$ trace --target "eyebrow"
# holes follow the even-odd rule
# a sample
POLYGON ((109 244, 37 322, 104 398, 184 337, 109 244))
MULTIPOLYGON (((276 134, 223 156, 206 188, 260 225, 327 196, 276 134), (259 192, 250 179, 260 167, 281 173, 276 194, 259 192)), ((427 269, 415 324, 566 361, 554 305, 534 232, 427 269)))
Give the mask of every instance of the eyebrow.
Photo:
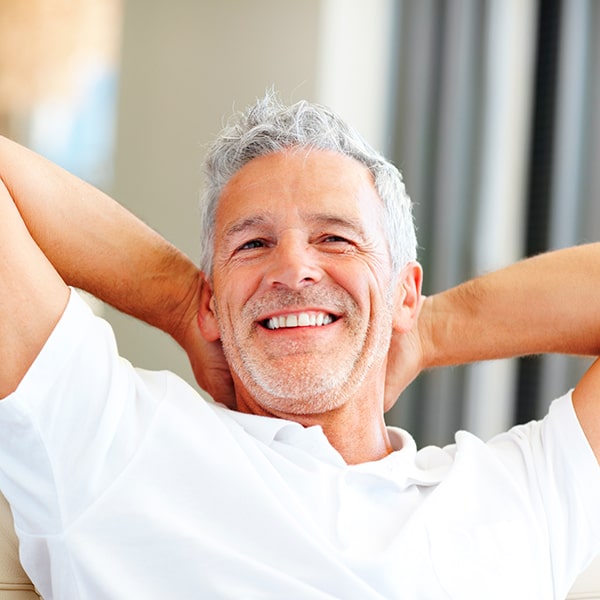
POLYGON ((306 218, 309 222, 326 226, 340 226, 344 228, 353 230, 364 237, 364 228, 360 220, 347 217, 342 217, 335 214, 321 213, 306 215, 306 218))
POLYGON ((255 215, 236 222, 235 221, 225 229, 223 236, 226 240, 246 230, 254 227, 263 226, 267 224, 269 220, 267 216, 263 215, 255 215))
MULTIPOLYGON (((364 238, 365 233, 362 223, 357 219, 346 217, 342 217, 338 215, 329 213, 309 213, 302 215, 309 223, 327 227, 328 226, 337 226, 352 230, 364 238)), ((258 214, 242 219, 227 226, 223 234, 224 239, 229 239, 246 230, 258 227, 264 227, 270 223, 271 219, 269 214, 258 214)))

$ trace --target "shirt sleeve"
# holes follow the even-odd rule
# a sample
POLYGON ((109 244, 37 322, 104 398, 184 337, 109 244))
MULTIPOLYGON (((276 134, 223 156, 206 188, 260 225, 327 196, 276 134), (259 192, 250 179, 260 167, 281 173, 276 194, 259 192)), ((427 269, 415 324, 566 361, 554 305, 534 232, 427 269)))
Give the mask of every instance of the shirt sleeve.
POLYGON ((17 526, 29 534, 53 534, 64 528, 84 511, 125 467, 144 438, 144 433, 155 412, 156 406, 164 394, 164 376, 139 372, 119 356, 113 332, 107 322, 96 316, 73 289, 67 308, 38 356, 15 392, 0 402, 0 486, 11 505, 17 526))
POLYGON ((571 392, 552 403, 548 414, 543 420, 516 427, 492 440, 489 445, 504 449, 504 457, 515 474, 521 473, 523 485, 531 499, 532 506, 546 531, 556 598, 566 596, 574 580, 600 551, 600 467, 580 425, 573 407, 571 392))

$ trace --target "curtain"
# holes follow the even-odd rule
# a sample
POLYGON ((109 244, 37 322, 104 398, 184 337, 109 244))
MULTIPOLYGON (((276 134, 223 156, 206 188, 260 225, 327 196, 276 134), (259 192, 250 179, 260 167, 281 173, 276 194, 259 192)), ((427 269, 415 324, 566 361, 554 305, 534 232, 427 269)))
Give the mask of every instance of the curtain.
MULTIPOLYGON (((394 112, 391 119, 392 157, 401 170, 414 203, 426 294, 436 293, 471 277, 544 250, 600 239, 600 210, 597 198, 600 125, 593 108, 598 105, 600 47, 596 33, 600 29, 600 5, 593 0, 546 1, 520 0, 404 0, 398 3, 395 17, 394 112)), ((411 430, 421 445, 450 443, 457 429, 467 429, 486 439, 516 423, 543 415, 552 399, 572 386, 587 364, 585 360, 551 357, 491 362, 423 373, 388 414, 388 422, 411 430)))

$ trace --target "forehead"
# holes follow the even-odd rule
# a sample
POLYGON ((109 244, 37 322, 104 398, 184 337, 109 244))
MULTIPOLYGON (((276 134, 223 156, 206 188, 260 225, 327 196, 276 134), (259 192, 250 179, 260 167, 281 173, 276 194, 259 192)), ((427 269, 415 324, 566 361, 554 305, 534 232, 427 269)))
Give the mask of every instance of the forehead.
POLYGON ((341 218, 379 222, 382 213, 383 205, 376 191, 371 173, 364 165, 351 158, 332 151, 320 150, 293 149, 283 152, 270 154, 252 160, 239 170, 226 185, 220 197, 216 214, 216 232, 223 232, 240 220, 249 219, 258 214, 276 219, 298 215, 308 218, 315 214, 323 214, 341 218))

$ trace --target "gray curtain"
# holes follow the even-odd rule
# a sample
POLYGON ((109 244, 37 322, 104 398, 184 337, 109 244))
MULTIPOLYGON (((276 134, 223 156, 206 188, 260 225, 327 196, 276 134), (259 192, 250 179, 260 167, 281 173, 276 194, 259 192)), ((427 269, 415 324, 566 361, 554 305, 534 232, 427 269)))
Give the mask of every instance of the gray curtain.
MULTIPOLYGON (((599 99, 600 28, 600 4, 594 0, 545 1, 522 0, 404 0, 397 3, 394 72, 393 159, 403 172, 408 189, 415 203, 425 293, 433 293, 537 251, 600 239, 598 160, 600 156, 600 121, 594 112, 599 99)), ((542 416, 551 400, 573 385, 587 364, 583 359, 552 358, 499 361, 424 373, 403 395, 388 417, 388 422, 411 430, 421 445, 451 443, 455 430, 467 429, 486 439, 522 419, 542 416)))

